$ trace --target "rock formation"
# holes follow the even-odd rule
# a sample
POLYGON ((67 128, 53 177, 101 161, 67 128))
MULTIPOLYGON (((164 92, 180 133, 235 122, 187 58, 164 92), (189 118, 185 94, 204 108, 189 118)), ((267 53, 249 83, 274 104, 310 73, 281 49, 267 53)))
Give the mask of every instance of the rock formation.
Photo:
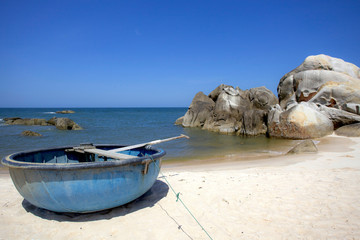
POLYGON ((57 128, 61 130, 81 130, 82 128, 72 120, 67 118, 58 118, 54 117, 51 119, 47 121, 44 119, 39 119, 35 118, 29 119, 24 119, 17 117, 13 117, 11 118, 4 118, 5 124, 14 125, 35 125, 46 126, 53 125, 57 128))
POLYGON ((356 66, 339 59, 324 55, 308 56, 303 63, 295 69, 283 76, 280 80, 278 87, 279 102, 282 108, 286 109, 290 106, 299 102, 306 101, 312 102, 326 106, 335 108, 357 114, 359 114, 360 100, 360 69, 356 66))
POLYGON ((351 124, 360 123, 360 69, 356 66, 340 59, 322 55, 308 56, 302 64, 281 78, 278 87, 278 101, 273 93, 264 87, 250 89, 246 91, 223 84, 219 86, 207 96, 200 92, 195 96, 185 116, 178 119, 175 123, 186 127, 196 127, 226 134, 233 134, 251 136, 266 134, 271 137, 277 137, 295 139, 304 139, 322 137, 332 133, 334 129, 351 124))
POLYGON ((201 92, 197 93, 184 117, 180 118, 176 121, 176 124, 180 124, 185 127, 199 127, 208 130, 228 134, 233 134, 250 136, 254 136, 262 134, 266 134, 267 130, 266 124, 267 122, 267 114, 273 104, 277 104, 277 98, 272 92, 264 87, 255 88, 243 91, 239 87, 235 88, 231 86, 222 84, 215 89, 207 96, 201 92))
POLYGON ((55 126, 57 129, 64 130, 82 130, 82 128, 72 120, 68 118, 60 118, 52 117, 48 122, 55 126))
POLYGON ((13 117, 11 118, 4 118, 5 124, 14 125, 37 125, 46 126, 51 125, 44 119, 33 118, 31 119, 27 118, 23 119, 18 117, 13 117))
POLYGON ((330 134, 332 131, 329 125, 329 120, 331 121, 333 130, 345 125, 360 122, 359 108, 360 104, 360 69, 356 66, 339 59, 323 55, 316 56, 310 56, 298 67, 281 78, 278 86, 279 106, 271 110, 269 114, 268 127, 270 136, 289 138, 300 138, 300 139, 321 137, 330 134), (293 114, 290 120, 289 113, 297 113, 300 107, 302 112, 302 118, 297 115, 296 119, 293 114), (308 121, 311 117, 315 122, 308 121))

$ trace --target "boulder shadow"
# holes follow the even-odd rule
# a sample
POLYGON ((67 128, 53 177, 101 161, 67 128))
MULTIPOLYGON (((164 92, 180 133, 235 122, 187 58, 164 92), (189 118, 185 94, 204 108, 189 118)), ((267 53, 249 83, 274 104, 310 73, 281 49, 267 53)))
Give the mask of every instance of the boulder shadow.
POLYGON ((85 222, 101 220, 107 220, 111 219, 115 217, 124 216, 140 210, 145 208, 152 207, 159 201, 163 198, 167 196, 169 189, 168 185, 162 181, 157 180, 151 188, 150 190, 140 197, 128 203, 121 206, 110 209, 100 211, 91 213, 59 213, 36 207, 24 199, 22 203, 23 208, 28 212, 38 217, 49 220, 53 220, 61 222, 85 222))

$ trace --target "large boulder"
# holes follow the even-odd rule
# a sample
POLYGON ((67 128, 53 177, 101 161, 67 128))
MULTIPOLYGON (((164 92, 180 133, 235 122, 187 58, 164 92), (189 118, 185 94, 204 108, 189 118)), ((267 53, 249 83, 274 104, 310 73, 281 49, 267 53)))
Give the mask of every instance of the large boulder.
POLYGON ((82 128, 72 120, 68 118, 58 118, 54 117, 47 122, 55 126, 56 128, 62 130, 82 130, 82 128))
POLYGON ((339 128, 335 131, 335 134, 340 136, 355 137, 360 137, 360 123, 356 123, 354 124, 347 125, 339 128))
POLYGON ((269 90, 264 87, 259 87, 244 91, 239 88, 235 88, 229 85, 221 84, 207 96, 200 91, 194 98, 187 112, 183 118, 180 118, 175 122, 185 127, 200 127, 207 130, 228 134, 232 134, 254 136, 262 134, 266 134, 267 130, 266 121, 267 123, 267 114, 271 107, 273 105, 278 103, 276 96, 269 90))
POLYGON ((360 116, 356 114, 342 110, 334 108, 328 107, 322 105, 318 105, 320 112, 327 116, 333 123, 334 127, 334 129, 336 129, 345 125, 347 125, 351 124, 358 123, 360 122, 360 116))
MULTIPOLYGON (((278 86, 279 103, 282 109, 287 110, 291 109, 299 103, 306 102, 317 104, 318 108, 315 110, 321 113, 332 121, 334 129, 347 125, 360 122, 360 69, 353 64, 344 61, 340 59, 324 55, 308 56, 302 64, 282 77, 278 86)), ((278 135, 275 130, 276 123, 269 126, 270 134, 278 135)), ((276 114, 274 110, 272 114, 279 115, 279 108, 276 114)), ((287 133, 282 134, 287 135, 287 133)))
POLYGON ((353 64, 344 61, 340 59, 324 55, 308 56, 303 63, 295 69, 286 74, 282 77, 278 86, 278 93, 280 106, 284 109, 289 109, 297 103, 305 101, 307 102, 311 102, 357 114, 359 115, 360 101, 360 69, 353 64))
POLYGON ((333 133, 333 124, 331 120, 325 115, 320 112, 318 108, 315 104, 303 102, 295 105, 286 111, 282 111, 281 107, 278 105, 272 108, 273 109, 269 112, 268 123, 268 132, 269 136, 273 137, 277 137, 293 139, 305 139, 322 137, 333 133))
POLYGON ((207 119, 211 117, 211 114, 215 105, 214 101, 203 93, 204 92, 198 92, 193 99, 191 104, 182 121, 182 125, 185 127, 202 127, 207 119))
POLYGON ((208 118, 203 128, 207 130, 228 134, 233 134, 242 128, 242 108, 249 104, 247 100, 246 102, 246 97, 240 89, 235 89, 231 86, 226 85, 222 84, 209 94, 210 98, 216 101, 214 109, 210 118, 208 118))

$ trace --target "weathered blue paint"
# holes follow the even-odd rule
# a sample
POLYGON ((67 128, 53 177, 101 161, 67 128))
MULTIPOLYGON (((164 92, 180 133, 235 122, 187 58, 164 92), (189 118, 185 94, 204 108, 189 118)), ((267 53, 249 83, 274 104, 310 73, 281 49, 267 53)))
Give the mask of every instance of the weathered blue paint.
MULTIPOLYGON (((28 201, 35 206, 57 212, 76 212, 81 213, 98 211, 119 206, 129 202, 139 197, 149 190, 157 179, 161 162, 161 158, 166 154, 164 150, 153 148, 141 148, 121 153, 123 153, 140 157, 126 160, 104 159, 96 155, 67 152, 64 150, 72 147, 63 147, 61 148, 40 150, 13 154, 3 159, 2 163, 9 167, 10 174, 15 186, 21 195, 28 201)), ((97 145, 98 148, 105 149, 118 148, 122 146, 112 145, 97 145)))

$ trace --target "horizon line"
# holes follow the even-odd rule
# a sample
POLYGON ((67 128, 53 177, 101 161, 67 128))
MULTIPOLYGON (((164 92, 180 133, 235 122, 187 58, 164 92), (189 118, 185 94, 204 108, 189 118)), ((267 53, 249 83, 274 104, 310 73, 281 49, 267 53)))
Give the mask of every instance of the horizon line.
POLYGON ((156 107, 144 107, 140 106, 136 107, 95 107, 90 106, 86 107, 0 107, 0 109, 18 108, 59 108, 69 110, 72 108, 74 109, 79 108, 187 108, 189 107, 183 106, 179 107, 160 107, 162 106, 156 107))

